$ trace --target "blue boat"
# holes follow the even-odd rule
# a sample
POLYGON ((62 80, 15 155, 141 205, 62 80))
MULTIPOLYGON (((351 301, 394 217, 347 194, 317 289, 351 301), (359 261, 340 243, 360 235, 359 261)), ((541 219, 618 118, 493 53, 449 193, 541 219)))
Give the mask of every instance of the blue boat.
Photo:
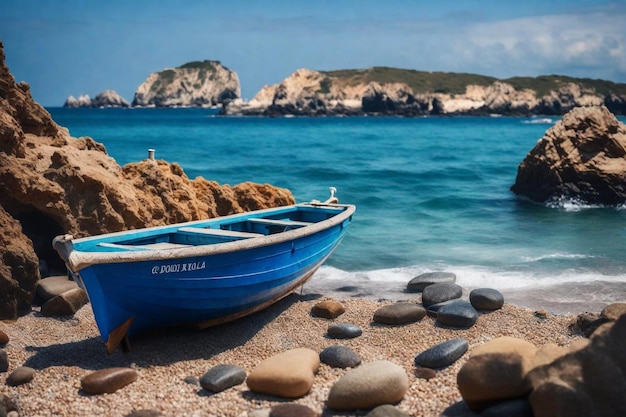
POLYGON ((194 324, 203 328, 231 321, 258 311, 278 301, 306 282, 339 245, 355 212, 355 206, 338 204, 332 195, 324 204, 316 201, 198 221, 126 231, 76 239, 69 235, 56 236, 53 245, 67 266, 70 274, 88 294, 98 328, 110 354, 119 346, 127 347, 127 336, 162 327, 194 324))

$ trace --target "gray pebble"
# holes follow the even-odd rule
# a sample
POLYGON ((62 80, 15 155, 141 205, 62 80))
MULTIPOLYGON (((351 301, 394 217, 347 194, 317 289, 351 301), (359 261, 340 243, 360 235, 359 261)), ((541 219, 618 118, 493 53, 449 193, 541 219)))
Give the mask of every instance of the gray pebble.
POLYGON ((422 352, 416 356, 414 361, 416 366, 431 368, 442 368, 450 365, 460 358, 468 349, 468 341, 462 338, 458 338, 449 340, 436 345, 422 352))
POLYGON ((326 347, 320 354, 320 361, 332 367, 339 368, 345 368, 358 366, 361 362, 361 357, 348 347, 337 345, 326 347))
POLYGON ((446 305, 440 308, 437 314, 437 322, 442 325, 451 327, 462 328, 468 328, 474 325, 478 318, 478 313, 470 303, 459 299, 457 302, 446 305))
POLYGON ((440 283, 430 285, 425 288, 422 294, 422 304, 426 307, 435 304, 454 299, 459 299, 462 295, 462 287, 454 283, 440 283))
POLYGON ((446 272, 431 272, 425 273, 411 279, 407 285, 407 292, 422 292, 427 286, 438 283, 455 283, 456 279, 456 275, 454 273, 446 272))
POLYGON ((478 310, 496 310, 502 308, 504 302, 504 298, 502 294, 498 290, 490 288, 479 288, 471 291, 469 296, 469 300, 473 307, 478 310))
POLYGON ((338 339, 348 339, 355 338, 361 335, 362 331, 360 327, 355 324, 351 323, 341 323, 329 326, 327 333, 328 337, 338 339))
POLYGON ((242 383, 246 380, 247 374, 244 368, 235 365, 221 364, 212 368, 203 375, 200 379, 200 385, 206 390, 214 392, 220 392, 242 383))

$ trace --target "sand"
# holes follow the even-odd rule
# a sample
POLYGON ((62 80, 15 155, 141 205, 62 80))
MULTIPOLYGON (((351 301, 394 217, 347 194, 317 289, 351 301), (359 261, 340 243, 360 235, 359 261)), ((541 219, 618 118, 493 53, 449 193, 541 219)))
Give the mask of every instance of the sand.
MULTIPOLYGON (((292 348, 305 347, 321 352, 325 347, 336 344, 348 346, 361 356, 363 362, 386 359, 403 366, 411 380, 409 390, 397 408, 412 416, 439 416, 443 411, 461 400, 456 384, 456 374, 467 358, 467 354, 450 367, 437 371, 435 377, 429 380, 418 378, 415 373, 414 358, 420 352, 438 343, 457 337, 467 338, 471 349, 493 338, 505 335, 522 338, 539 346, 548 342, 566 346, 581 336, 569 334, 568 325, 574 316, 548 314, 547 320, 536 317, 533 311, 507 304, 500 310, 480 315, 476 325, 466 330, 439 328, 431 317, 426 317, 419 322, 402 326, 385 326, 372 323, 374 310, 392 301, 376 301, 360 298, 340 300, 346 308, 346 313, 333 321, 310 316, 311 306, 325 298, 292 294, 265 311, 232 323, 200 331, 188 328, 169 329, 131 338, 131 352, 108 355, 96 327, 90 305, 85 306, 71 318, 48 318, 35 311, 13 322, 0 322, 0 329, 9 335, 11 341, 5 346, 9 359, 9 372, 1 374, 0 393, 9 396, 17 403, 22 416, 123 416, 135 410, 154 409, 166 416, 247 416, 249 412, 285 402, 279 398, 255 394, 248 390, 245 383, 218 394, 209 393, 197 385, 185 382, 186 377, 200 378, 209 368, 221 363, 236 364, 250 372, 262 359, 292 348), (80 379, 96 370, 118 366, 135 368, 138 373, 138 380, 112 394, 89 396, 80 390, 80 379), (363 329, 363 336, 348 340, 335 340, 324 337, 329 324, 352 321, 363 329), (8 387, 3 380, 17 366, 28 366, 37 369, 36 377, 30 383, 16 387, 8 387)), ((332 368, 322 363, 310 393, 294 402, 306 405, 325 416, 342 416, 365 415, 367 412, 341 413, 325 408, 325 401, 332 385, 346 370, 332 368)))

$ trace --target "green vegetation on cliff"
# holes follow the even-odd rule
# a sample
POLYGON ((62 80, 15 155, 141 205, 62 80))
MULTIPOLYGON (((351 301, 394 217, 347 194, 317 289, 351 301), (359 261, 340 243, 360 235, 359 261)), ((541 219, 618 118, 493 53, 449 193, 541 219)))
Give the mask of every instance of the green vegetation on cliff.
POLYGON ((552 91, 557 91, 563 85, 569 83, 579 84, 585 90, 594 91, 598 94, 605 95, 612 93, 619 95, 626 95, 626 84, 620 84, 604 80, 597 80, 586 78, 578 78, 556 75, 549 75, 534 77, 514 77, 502 80, 496 78, 476 74, 441 72, 432 72, 386 67, 374 67, 366 69, 353 69, 329 71, 319 71, 326 76, 321 93, 328 91, 331 84, 351 86, 373 82, 384 83, 405 83, 416 93, 426 93, 431 92, 449 94, 465 94, 467 85, 489 86, 498 80, 510 84, 517 90, 529 89, 535 91, 538 97, 544 96, 552 91))

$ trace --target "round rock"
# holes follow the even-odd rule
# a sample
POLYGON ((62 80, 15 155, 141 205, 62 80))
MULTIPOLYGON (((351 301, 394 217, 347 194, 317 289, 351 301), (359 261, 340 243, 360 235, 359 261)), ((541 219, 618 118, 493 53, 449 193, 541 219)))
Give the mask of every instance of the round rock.
POLYGON ((446 272, 430 272, 428 273, 424 273, 411 279, 407 285, 407 292, 421 292, 428 286, 433 284, 444 283, 456 283, 456 276, 454 273, 446 272))
POLYGON ((304 405, 293 403, 286 403, 273 406, 270 410, 269 417, 316 417, 319 415, 315 411, 308 407, 304 405))
POLYGON ((428 286, 423 290, 422 297, 422 304, 426 307, 435 304, 454 299, 459 299, 462 295, 462 287, 454 283, 440 283, 438 284, 433 284, 428 286))
POLYGON ((78 288, 78 286, 76 282, 69 279, 65 274, 61 276, 53 276, 42 279, 37 284, 36 295, 44 302, 73 289, 78 288))
POLYGON ((428 316, 436 318, 439 310, 442 307, 446 305, 460 301, 459 299, 452 299, 454 300, 450 300, 428 306, 426 310, 428 316))
POLYGON ((478 313, 470 303, 459 299, 458 301, 441 307, 437 313, 437 322, 444 326, 459 328, 468 328, 474 325, 478 318, 478 313))
POLYGON ((329 394, 327 404, 329 408, 336 410, 349 410, 370 409, 385 404, 393 404, 400 401, 408 390, 409 384, 408 376, 402 367, 392 362, 385 360, 364 363, 360 367, 350 370, 334 383, 329 394))
POLYGON ((469 345, 467 340, 460 338, 449 340, 436 345, 422 352, 416 356, 414 361, 416 366, 430 368, 442 368, 450 365, 459 359, 467 350, 469 345))
POLYGON ((496 310, 502 308, 504 302, 504 298, 502 294, 498 290, 490 288, 479 288, 471 291, 469 297, 470 302, 476 310, 496 310))
POLYGON ((355 324, 351 323, 340 323, 329 326, 327 331, 327 335, 329 338, 340 339, 348 339, 355 338, 361 336, 362 332, 361 328, 355 324))
POLYGON ((0 348, 0 372, 7 372, 8 368, 9 368, 9 364, 7 352, 3 349, 0 348))
POLYGON ((373 321, 377 323, 384 324, 394 325, 412 323, 419 321, 426 315, 426 310, 422 307, 416 304, 403 302, 383 306, 376 310, 373 317, 373 321))
POLYGON ((409 415, 399 410, 395 407, 389 404, 385 404, 374 408, 364 417, 409 417, 409 415))
POLYGON ((339 301, 333 300, 326 300, 318 303, 313 306, 311 310, 311 315, 317 317, 332 319, 336 318, 341 315, 345 312, 345 308, 339 301))
POLYGON ((130 368, 118 367, 120 368, 109 368, 93 372, 85 377, 81 381, 81 386, 84 391, 89 394, 97 394, 112 393, 122 388, 135 381, 138 375, 136 371, 130 368))
POLYGON ((25 384, 31 381, 34 377, 36 372, 34 368, 26 367, 22 366, 17 368, 8 376, 6 380, 6 384, 10 386, 17 386, 25 384))
POLYGON ((2 346, 6 345, 9 341, 9 336, 1 330, 0 331, 0 346, 2 346))
POLYGON ((361 358, 351 349, 347 347, 339 345, 334 345, 326 348, 320 353, 320 361, 332 367, 340 368, 357 367, 361 362, 361 358))
POLYGON ((297 348, 280 353, 269 358, 263 361, 251 372, 246 381, 246 383, 251 390, 258 393, 278 396, 284 398, 298 398, 307 394, 313 385, 314 379, 314 375, 317 371, 319 367, 320 361, 318 353, 310 349, 304 348, 297 348))
POLYGON ((207 371, 200 379, 200 384, 205 390, 215 392, 215 393, 220 392, 244 382, 247 376, 245 369, 236 365, 224 364, 220 364, 207 371))

